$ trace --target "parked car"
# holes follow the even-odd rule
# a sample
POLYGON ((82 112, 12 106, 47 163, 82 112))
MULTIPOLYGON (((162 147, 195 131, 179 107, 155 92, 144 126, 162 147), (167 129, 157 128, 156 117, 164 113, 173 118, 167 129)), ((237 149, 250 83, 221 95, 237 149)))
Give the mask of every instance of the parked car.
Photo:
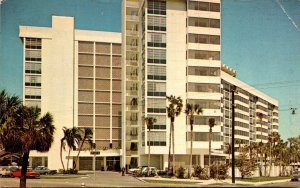
POLYGON ((40 173, 40 175, 43 175, 52 174, 52 175, 57 173, 57 170, 51 170, 48 168, 44 166, 38 166, 34 169, 35 171, 40 173))
MULTIPOLYGON (((37 172, 31 169, 27 169, 26 176, 27 177, 36 178, 40 178, 40 174, 37 172)), ((21 168, 16 169, 15 171, 11 171, 10 175, 12 178, 17 177, 21 177, 21 168)))
POLYGON ((129 174, 133 174, 137 172, 141 172, 142 170, 142 168, 146 167, 144 166, 140 166, 138 167, 129 169, 128 172, 129 174))
POLYGON ((10 174, 11 172, 8 167, 2 167, 4 168, 0 168, 0 176, 3 177, 10 177, 10 174))
POLYGON ((149 176, 156 176, 157 174, 157 168, 155 167, 144 167, 142 170, 142 175, 144 176, 148 176, 149 173, 149 176))
POLYGON ((300 172, 297 170, 293 170, 291 174, 291 181, 298 181, 300 176, 300 172))

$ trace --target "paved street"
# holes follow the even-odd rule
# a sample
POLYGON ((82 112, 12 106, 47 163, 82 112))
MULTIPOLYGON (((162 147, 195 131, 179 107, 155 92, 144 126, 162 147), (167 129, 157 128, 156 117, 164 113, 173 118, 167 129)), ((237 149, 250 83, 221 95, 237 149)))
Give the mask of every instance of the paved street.
MULTIPOLYGON (((288 180, 281 180, 281 182, 274 183, 268 182, 270 183, 265 184, 261 182, 256 184, 247 183, 243 182, 238 182, 234 185, 231 184, 229 180, 220 181, 210 180, 205 181, 205 180, 198 181, 198 184, 188 184, 154 183, 147 183, 131 176, 121 176, 121 174, 116 172, 97 172, 94 177, 94 173, 89 173, 83 176, 74 178, 71 174, 61 178, 63 176, 47 176, 46 175, 47 179, 42 178, 40 179, 27 179, 27 187, 81 187, 82 183, 84 183, 85 187, 174 187, 174 186, 178 187, 182 186, 187 187, 217 187, 215 186, 222 187, 240 187, 244 186, 263 187, 300 187, 300 182, 291 182, 288 180)), ((19 187, 19 178, 0 178, 0 187, 19 187)), ((179 180, 173 179, 174 182, 179 180)), ((181 180, 184 181, 190 181, 188 180, 181 180)))

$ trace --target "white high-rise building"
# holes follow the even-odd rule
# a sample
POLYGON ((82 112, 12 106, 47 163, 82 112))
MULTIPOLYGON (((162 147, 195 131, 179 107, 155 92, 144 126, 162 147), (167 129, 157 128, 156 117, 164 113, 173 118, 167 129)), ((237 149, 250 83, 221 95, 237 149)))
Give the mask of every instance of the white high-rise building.
MULTIPOLYGON (((223 151, 225 144, 230 143, 232 122, 232 88, 236 88, 235 99, 235 138, 242 144, 253 142, 266 142, 271 132, 278 132, 278 101, 236 79, 236 71, 221 63, 221 0, 188 1, 184 0, 124 0, 122 6, 122 33, 81 30, 74 29, 74 17, 52 16, 52 27, 20 26, 20 36, 24 45, 24 104, 29 105, 39 105, 44 113, 48 111, 54 115, 56 128, 55 141, 49 153, 31 153, 30 165, 47 165, 51 168, 63 168, 58 158, 63 127, 91 127, 94 133, 93 140, 101 154, 96 157, 96 170, 118 170, 122 167, 133 167, 147 165, 148 143, 151 147, 151 165, 164 170, 168 164, 168 159, 170 120, 167 116, 166 109, 167 104, 166 96, 174 95, 182 98, 185 107, 186 103, 199 104, 203 109, 203 113, 195 117, 193 135, 193 164, 207 165, 209 128, 208 121, 212 117, 217 124, 213 127, 212 146, 212 160, 224 160, 226 156, 223 151), (155 117, 157 121, 149 135, 143 117, 155 117), (258 114, 263 114, 262 119, 258 119, 258 114)), ((184 111, 175 120, 175 143, 176 167, 189 165, 190 141, 190 128, 184 111)), ((92 170, 93 158, 87 146, 85 151, 81 152, 77 167, 81 170, 92 170)), ((72 150, 70 160, 70 167, 77 152, 72 150)), ((66 161, 67 151, 62 158, 66 161)))

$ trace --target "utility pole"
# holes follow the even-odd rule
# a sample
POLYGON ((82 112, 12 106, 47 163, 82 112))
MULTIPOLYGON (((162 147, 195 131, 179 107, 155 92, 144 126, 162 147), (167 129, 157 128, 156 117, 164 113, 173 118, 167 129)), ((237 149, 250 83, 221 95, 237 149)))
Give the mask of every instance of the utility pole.
POLYGON ((235 137, 234 139, 235 134, 234 130, 235 124, 235 97, 234 95, 236 91, 236 86, 233 85, 231 89, 232 103, 232 124, 231 131, 232 129, 231 134, 231 145, 232 145, 231 149, 232 159, 231 163, 232 165, 231 164, 232 172, 232 183, 235 184, 235 149, 234 145, 235 141, 234 143, 235 137))

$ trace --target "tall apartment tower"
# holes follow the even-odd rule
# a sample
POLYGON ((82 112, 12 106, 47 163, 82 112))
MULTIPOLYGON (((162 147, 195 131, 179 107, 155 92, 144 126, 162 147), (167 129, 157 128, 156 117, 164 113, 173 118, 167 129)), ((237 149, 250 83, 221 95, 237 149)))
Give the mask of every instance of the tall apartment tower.
MULTIPOLYGON (((174 95, 183 99, 184 107, 186 103, 199 104, 203 109, 203 113, 195 117, 193 135, 193 164, 208 165, 208 158, 209 118, 215 119, 215 125, 212 130, 212 149, 213 161, 225 159, 224 149, 227 143, 231 143, 232 109, 231 88, 238 88, 235 94, 235 126, 236 144, 249 144, 253 142, 267 142, 268 137, 274 132, 278 132, 278 102, 270 97, 240 81, 236 77, 236 71, 221 63, 221 0, 123 0, 123 57, 124 73, 126 77, 123 82, 126 89, 126 108, 124 108, 126 116, 123 118, 126 142, 123 148, 126 158, 124 162, 131 167, 139 165, 147 165, 148 145, 151 145, 151 165, 163 169, 168 166, 168 159, 170 120, 167 116, 166 109, 167 104, 166 96, 174 95), (152 127, 150 134, 144 122, 144 117, 154 117, 158 120, 152 127)), ((191 142, 190 129, 186 116, 183 112, 175 120, 175 142, 176 166, 184 166, 189 164, 190 143, 191 142)))
MULTIPOLYGON (((191 1, 181 0, 147 0, 143 1, 125 0, 123 4, 123 57, 126 71, 126 104, 131 104, 126 109, 126 116, 122 122, 126 122, 126 135, 137 139, 126 139, 126 150, 127 164, 133 165, 134 160, 141 165, 145 165, 148 150, 147 142, 152 146, 151 153, 151 160, 155 166, 162 168, 167 166, 169 120, 166 115, 166 95, 174 95, 183 99, 184 103, 196 103, 205 108, 203 115, 196 117, 195 122, 204 126, 195 126, 195 131, 201 138, 208 138, 208 118, 215 118, 217 124, 213 130, 215 138, 220 137, 221 128, 220 124, 222 116, 220 105, 222 96, 220 92, 221 79, 220 75, 221 69, 220 52, 221 48, 220 39, 220 0, 191 1), (149 135, 143 121, 143 117, 154 117, 158 120, 153 127, 152 131, 149 135), (138 101, 133 106, 133 99, 138 101), (138 92, 132 93, 137 88, 138 92), (205 109, 210 106, 214 108, 205 109)), ((183 113, 175 120, 175 152, 179 161, 187 164, 187 155, 190 151, 188 136, 190 129, 187 124, 185 115, 183 113)), ((196 143, 194 145, 196 154, 208 147, 208 141, 196 143)), ((220 139, 220 142, 213 142, 213 148, 221 147, 222 143, 220 139)), ((197 163, 201 161, 198 154, 194 159, 197 163)))

